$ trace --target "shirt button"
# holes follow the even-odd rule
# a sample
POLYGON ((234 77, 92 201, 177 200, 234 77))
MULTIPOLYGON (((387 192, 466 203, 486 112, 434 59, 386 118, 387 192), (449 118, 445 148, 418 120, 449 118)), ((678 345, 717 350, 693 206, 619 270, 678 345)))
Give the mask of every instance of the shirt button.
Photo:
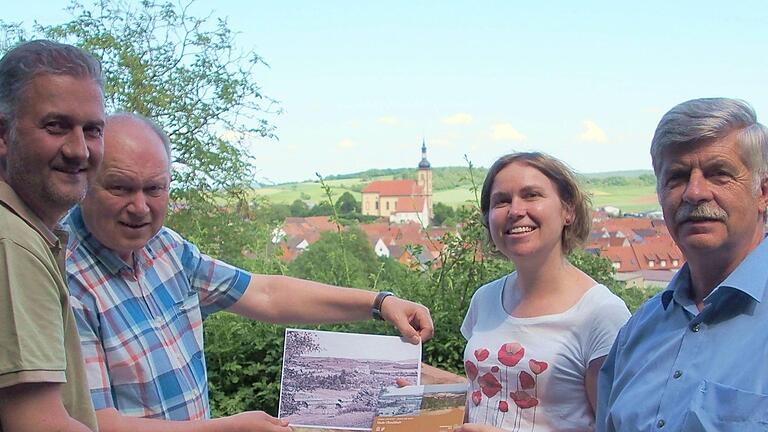
POLYGON ((679 370, 676 370, 673 375, 673 378, 677 379, 681 377, 683 373, 679 370))
POLYGON ((657 422, 657 427, 659 428, 663 428, 665 425, 665 421, 662 419, 657 422))
POLYGON ((700 329, 700 324, 696 324, 692 327, 692 331, 694 332, 698 332, 700 329))

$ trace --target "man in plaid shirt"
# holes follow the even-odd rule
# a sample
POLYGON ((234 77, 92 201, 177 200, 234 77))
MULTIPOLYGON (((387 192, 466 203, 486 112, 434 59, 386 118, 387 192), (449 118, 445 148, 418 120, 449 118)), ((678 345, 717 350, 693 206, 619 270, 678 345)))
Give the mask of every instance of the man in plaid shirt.
MULTIPOLYGON (((168 138, 160 128, 148 119, 132 114, 117 114, 108 118, 104 133, 104 159, 94 182, 82 204, 71 212, 66 221, 72 233, 67 254, 67 272, 92 397, 101 431, 290 431, 287 423, 261 412, 248 412, 220 419, 210 420, 202 322, 206 315, 224 309, 252 319, 275 323, 315 323, 370 319, 376 292, 338 287, 281 276, 254 275, 203 254, 192 244, 163 225, 169 199, 170 169, 170 147, 168 138)), ((381 303, 381 315, 413 343, 431 338, 433 329, 428 309, 418 304, 390 296, 381 303)))

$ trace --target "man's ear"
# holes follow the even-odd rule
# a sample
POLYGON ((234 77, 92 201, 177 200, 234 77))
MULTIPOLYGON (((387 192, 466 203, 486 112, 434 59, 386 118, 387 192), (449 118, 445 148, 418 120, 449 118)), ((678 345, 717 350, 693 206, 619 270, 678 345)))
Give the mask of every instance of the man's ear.
POLYGON ((762 178, 759 191, 760 195, 760 200, 762 208, 764 212, 768 211, 768 174, 762 178))

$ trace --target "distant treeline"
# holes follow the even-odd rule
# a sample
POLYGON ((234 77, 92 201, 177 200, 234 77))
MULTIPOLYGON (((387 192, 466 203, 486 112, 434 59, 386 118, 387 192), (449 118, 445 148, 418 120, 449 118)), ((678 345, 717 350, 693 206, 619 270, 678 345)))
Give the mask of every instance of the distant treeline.
MULTIPOLYGON (((621 171, 606 173, 584 174, 579 176, 584 184, 592 186, 646 186, 655 184, 656 179, 652 171, 646 170, 621 171)), ((469 171, 467 167, 438 167, 432 168, 433 182, 433 191, 438 191, 470 186, 472 182, 469 171)), ((367 182, 383 177, 391 177, 395 179, 416 179, 418 170, 414 168, 391 168, 389 169, 372 169, 355 173, 327 176, 326 180, 358 179, 367 182)), ((487 168, 481 167, 473 167, 472 175, 477 186, 481 186, 487 172, 487 168)), ((353 187, 349 189, 360 191, 363 186, 353 187)))
POLYGON ((581 176, 581 180, 585 185, 602 186, 652 186, 656 184, 656 176, 652 173, 645 173, 635 176, 629 176, 613 175, 605 177, 589 176, 590 175, 581 176))

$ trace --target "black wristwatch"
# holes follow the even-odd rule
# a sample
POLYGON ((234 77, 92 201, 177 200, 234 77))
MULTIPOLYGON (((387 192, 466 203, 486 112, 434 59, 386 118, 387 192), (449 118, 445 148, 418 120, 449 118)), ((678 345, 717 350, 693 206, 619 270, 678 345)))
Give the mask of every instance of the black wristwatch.
POLYGON ((381 314, 381 306, 385 298, 396 295, 392 292, 388 291, 381 291, 376 296, 373 303, 371 312, 374 319, 380 320, 384 320, 381 314))

